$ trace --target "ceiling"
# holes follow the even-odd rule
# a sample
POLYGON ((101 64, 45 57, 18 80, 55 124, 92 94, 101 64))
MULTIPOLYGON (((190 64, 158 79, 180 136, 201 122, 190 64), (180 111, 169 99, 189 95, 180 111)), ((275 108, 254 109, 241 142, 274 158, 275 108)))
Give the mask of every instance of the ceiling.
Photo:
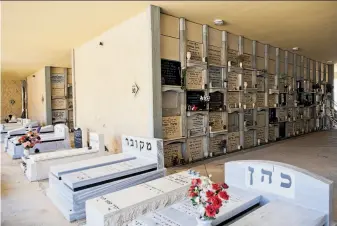
POLYGON ((135 2, 97 1, 21 1, 2 1, 1 18, 2 37, 1 45, 1 74, 6 77, 21 78, 28 76, 46 65, 71 67, 71 49, 87 41, 145 9, 150 4, 160 6, 165 13, 179 17, 184 17, 188 20, 202 24, 208 24, 213 27, 213 20, 219 18, 226 21, 226 25, 216 28, 224 30, 285 49, 290 49, 295 46, 301 47, 300 53, 310 58, 326 62, 330 60, 337 63, 337 2, 331 1, 302 1, 296 2, 292 1, 276 2, 263 1, 259 2, 229 1, 162 1, 146 2, 139 1, 135 2))

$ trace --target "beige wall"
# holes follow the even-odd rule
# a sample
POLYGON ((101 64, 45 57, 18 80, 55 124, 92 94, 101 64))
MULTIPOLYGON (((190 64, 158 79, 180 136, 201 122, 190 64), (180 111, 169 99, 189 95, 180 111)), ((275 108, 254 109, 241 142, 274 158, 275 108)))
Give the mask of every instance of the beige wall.
POLYGON ((32 75, 28 76, 27 79, 27 86, 28 108, 28 118, 39 121, 41 123, 45 124, 46 122, 46 87, 45 85, 46 81, 45 68, 42 68, 42 69, 32 75), (35 77, 32 76, 35 75, 35 77), (44 99, 43 101, 41 100, 44 99))
POLYGON ((21 84, 21 80, 1 79, 1 120, 3 120, 10 114, 14 115, 17 117, 21 117, 22 109, 22 95, 21 84), (12 104, 11 105, 10 100, 14 100, 15 102, 16 103, 12 104))
POLYGON ((150 11, 148 10, 107 31, 94 39, 75 49, 75 70, 76 96, 76 126, 81 128, 99 132, 104 134, 105 142, 111 152, 118 152, 121 145, 116 142, 122 134, 147 137, 153 137, 154 131, 153 107, 152 62, 152 55, 150 11), (137 83, 139 91, 136 97, 132 92, 132 84, 137 83), (103 41, 103 46, 98 44, 103 41))

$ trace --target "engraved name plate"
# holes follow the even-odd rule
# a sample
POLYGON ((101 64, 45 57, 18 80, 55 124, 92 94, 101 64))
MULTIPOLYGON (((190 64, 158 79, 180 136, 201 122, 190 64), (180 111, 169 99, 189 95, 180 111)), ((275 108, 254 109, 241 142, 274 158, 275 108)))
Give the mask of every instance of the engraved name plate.
POLYGON ((246 106, 246 108, 253 108, 253 103, 255 103, 255 99, 254 101, 253 96, 255 94, 249 93, 244 93, 244 103, 246 106))
POLYGON ((243 54, 242 57, 243 68, 252 68, 252 58, 250 54, 243 54))
POLYGON ((239 85, 239 75, 237 73, 233 72, 228 72, 228 89, 231 90, 236 90, 239 85))
POLYGON ((67 100, 65 99, 52 99, 51 103, 52 107, 52 109, 58 110, 61 109, 66 109, 66 104, 67 100))
POLYGON ((228 144, 227 142, 228 146, 227 147, 228 151, 234 151, 238 149, 238 147, 240 140, 239 132, 235 132, 231 133, 228 133, 228 144))
POLYGON ((211 131, 213 132, 218 131, 222 131, 223 129, 224 123, 222 117, 222 113, 220 112, 210 112, 209 115, 209 121, 211 125, 212 129, 211 131))
POLYGON ((197 160, 204 158, 204 150, 203 152, 204 146, 204 137, 197 137, 193 138, 189 138, 187 141, 187 150, 192 160, 192 161, 197 160))
POLYGON ((253 130, 249 130, 251 131, 244 132, 244 144, 245 148, 248 148, 254 146, 254 132, 253 130))
POLYGON ((164 163, 165 167, 169 167, 174 166, 180 164, 180 162, 182 159, 182 144, 180 143, 173 143, 164 146, 164 163))
POLYGON ((275 95, 271 94, 269 94, 268 99, 268 105, 270 108, 274 108, 276 103, 277 103, 275 97, 275 95))
POLYGON ((65 75, 63 74, 51 74, 51 88, 55 88, 64 89, 65 87, 65 75))
POLYGON ((232 62, 232 66, 238 66, 237 62, 238 52, 238 51, 230 49, 228 49, 228 51, 227 60, 232 62))
POLYGON ((209 45, 208 52, 208 58, 209 64, 217 65, 221 65, 221 48, 219 47, 209 45))
POLYGON ((221 92, 215 91, 217 92, 210 93, 209 110, 212 111, 222 111, 224 106, 224 94, 221 92))
POLYGON ((279 111, 279 120, 281 121, 285 121, 286 119, 285 118, 287 114, 285 113, 287 113, 286 109, 280 108, 279 111))
POLYGON ((215 67, 209 67, 209 77, 210 87, 213 88, 223 88, 223 81, 222 77, 221 68, 215 67))
POLYGON ((223 135, 217 135, 219 136, 211 137, 209 139, 209 150, 210 152, 216 154, 214 155, 219 154, 223 154, 224 152, 222 145, 223 140, 225 139, 223 135))
POLYGON ((227 93, 228 99, 228 105, 232 108, 234 108, 236 105, 236 108, 240 107, 238 106, 240 101, 239 100, 240 98, 239 97, 240 93, 238 92, 229 92, 227 93))
POLYGON ((266 112, 260 111, 262 112, 257 112, 257 127, 265 127, 266 125, 266 112))
POLYGON ((186 95, 187 97, 187 111, 191 111, 192 110, 192 106, 196 106, 198 110, 206 110, 207 106, 206 107, 206 102, 201 100, 201 97, 204 97, 205 94, 204 91, 187 91, 186 95))
POLYGON ((247 109, 245 110, 244 111, 244 119, 246 122, 246 126, 253 126, 254 124, 254 113, 252 109, 247 109))
POLYGON ((274 89, 275 83, 275 76, 273 75, 268 75, 268 85, 269 89, 274 89))
POLYGON ((181 129, 181 116, 171 116, 167 117, 163 117, 163 135, 164 139, 178 138, 182 136, 181 129))
POLYGON ((193 136, 204 135, 206 131, 205 130, 205 116, 201 114, 197 114, 187 117, 188 128, 189 132, 189 136, 193 136))
POLYGON ((256 103, 257 107, 265 107, 265 94, 263 93, 256 93, 256 100, 257 98, 256 103))
POLYGON ((252 88, 252 71, 244 70, 243 75, 243 81, 246 82, 247 82, 247 88, 252 88))
POLYGON ((66 119, 67 117, 66 118, 67 113, 66 115, 66 110, 53 110, 52 112, 52 116, 53 122, 60 121, 66 121, 66 119))
POLYGON ((202 44, 200 43, 195 42, 188 40, 187 43, 187 52, 190 52, 191 54, 191 58, 189 59, 197 61, 202 61, 202 44))
POLYGON ((239 129, 239 115, 236 113, 232 113, 228 114, 228 131, 231 132, 237 132, 239 129))
POLYGON ((258 77, 256 78, 257 84, 257 91, 259 91, 264 92, 265 86, 265 82, 264 77, 258 77))
POLYGON ((186 75, 186 76, 187 89, 203 89, 204 87, 204 82, 203 78, 202 71, 196 68, 187 68, 186 75))
POLYGON ((54 97, 64 97, 65 95, 65 89, 63 88, 52 88, 51 91, 51 96, 54 97))
POLYGON ((287 106, 293 106, 294 104, 294 99, 293 95, 287 95, 287 106))
POLYGON ((161 59, 161 81, 162 85, 166 85, 181 86, 181 62, 177 61, 168 60, 164 59, 161 59))

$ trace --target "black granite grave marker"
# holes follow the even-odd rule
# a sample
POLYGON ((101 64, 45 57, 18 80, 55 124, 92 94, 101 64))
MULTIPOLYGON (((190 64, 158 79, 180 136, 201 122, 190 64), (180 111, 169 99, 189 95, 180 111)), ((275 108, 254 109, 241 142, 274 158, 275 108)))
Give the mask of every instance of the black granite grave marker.
POLYGON ((224 97, 223 93, 217 91, 210 94, 209 111, 220 111, 224 110, 224 97))
POLYGON ((161 59, 161 77, 162 85, 166 85, 181 86, 181 64, 179 61, 175 61, 163 59, 161 59))

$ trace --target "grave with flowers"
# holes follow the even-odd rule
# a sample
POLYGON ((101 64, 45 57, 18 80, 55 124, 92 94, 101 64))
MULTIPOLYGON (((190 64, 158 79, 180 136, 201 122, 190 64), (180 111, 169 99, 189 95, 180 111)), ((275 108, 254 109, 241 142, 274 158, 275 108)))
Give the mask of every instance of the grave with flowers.
POLYGON ((226 184, 216 184, 206 177, 193 178, 187 197, 182 201, 166 207, 138 217, 127 225, 131 226, 192 226, 201 225, 205 226, 209 225, 254 226, 282 226, 286 225, 307 226, 330 226, 334 225, 332 221, 332 196, 333 182, 329 180, 297 167, 277 162, 252 160, 254 161, 236 161, 225 163, 225 178, 226 184))

